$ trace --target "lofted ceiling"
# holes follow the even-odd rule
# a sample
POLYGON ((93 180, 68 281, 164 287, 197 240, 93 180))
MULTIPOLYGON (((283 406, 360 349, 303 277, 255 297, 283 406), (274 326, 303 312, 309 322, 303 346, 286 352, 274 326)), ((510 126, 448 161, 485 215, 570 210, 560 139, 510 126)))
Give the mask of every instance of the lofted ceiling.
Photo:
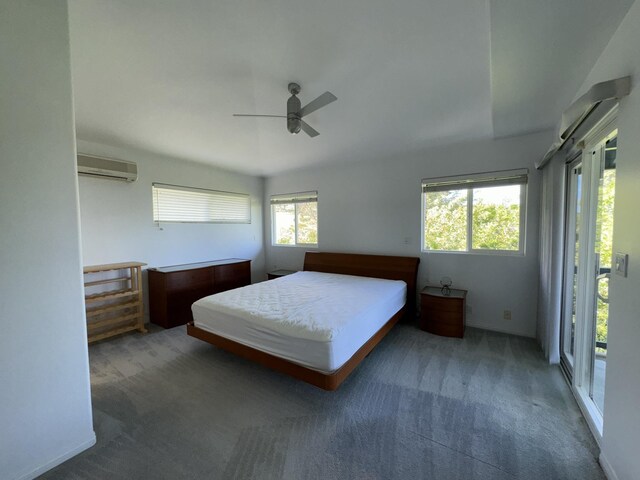
POLYGON ((72 62, 78 139, 196 161, 256 175, 267 175, 323 163, 381 158, 442 144, 535 131, 554 126, 633 1, 629 0, 489 0, 323 0, 69 0, 72 62), (329 89, 339 100, 305 118, 321 135, 315 138, 287 133, 285 119, 236 118, 233 113, 285 114, 288 82, 300 83, 302 105, 329 89))
POLYGON ((634 0, 491 0, 491 80, 494 136, 499 137, 520 134, 556 126, 563 111, 567 108, 634 0))

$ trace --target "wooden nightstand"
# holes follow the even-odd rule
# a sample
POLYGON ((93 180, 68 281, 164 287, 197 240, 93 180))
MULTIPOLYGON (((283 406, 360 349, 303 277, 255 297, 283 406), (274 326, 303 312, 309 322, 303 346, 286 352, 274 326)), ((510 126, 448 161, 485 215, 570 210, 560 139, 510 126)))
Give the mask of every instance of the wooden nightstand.
POLYGON ((277 278, 295 273, 297 272, 293 270, 279 269, 280 270, 275 270, 267 273, 268 280, 276 279, 277 278))
POLYGON ((420 327, 421 329, 434 334, 445 336, 462 338, 464 333, 466 310, 466 297, 467 291, 459 289, 451 289, 448 296, 443 294, 440 287, 427 286, 421 292, 421 306, 420 327))

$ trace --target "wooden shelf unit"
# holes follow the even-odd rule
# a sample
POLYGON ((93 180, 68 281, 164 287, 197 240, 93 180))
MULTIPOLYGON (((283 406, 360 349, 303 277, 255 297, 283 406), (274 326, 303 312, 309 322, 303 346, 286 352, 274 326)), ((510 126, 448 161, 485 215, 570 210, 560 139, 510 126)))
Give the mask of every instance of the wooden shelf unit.
POLYGON ((142 282, 142 267, 146 263, 136 262, 123 262, 110 264, 87 266, 83 268, 84 276, 85 298, 88 338, 89 343, 94 342, 130 331, 136 330, 145 333, 142 282))

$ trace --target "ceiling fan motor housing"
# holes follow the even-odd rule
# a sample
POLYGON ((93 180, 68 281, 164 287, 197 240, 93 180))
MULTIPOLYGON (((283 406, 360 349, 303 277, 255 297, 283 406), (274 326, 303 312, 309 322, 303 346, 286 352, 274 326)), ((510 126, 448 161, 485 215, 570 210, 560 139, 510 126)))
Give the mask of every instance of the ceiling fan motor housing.
POLYGON ((299 114, 301 107, 301 103, 294 93, 287 101, 287 127, 289 132, 293 134, 299 133, 301 129, 301 119, 299 114))

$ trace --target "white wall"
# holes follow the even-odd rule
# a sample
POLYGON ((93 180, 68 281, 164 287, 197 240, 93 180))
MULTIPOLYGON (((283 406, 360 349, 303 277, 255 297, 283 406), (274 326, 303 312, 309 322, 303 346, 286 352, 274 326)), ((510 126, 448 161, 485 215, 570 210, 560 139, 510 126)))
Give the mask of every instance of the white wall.
POLYGON ((471 311, 467 318, 468 325, 533 337, 536 332, 539 176, 533 165, 551 141, 551 132, 497 140, 484 140, 428 150, 423 152, 367 162, 326 166, 267 178, 265 186, 265 207, 267 270, 278 268, 302 269, 305 248, 271 246, 269 196, 278 193, 318 190, 319 250, 421 256, 418 284, 438 283, 444 274, 452 278, 455 286, 469 290, 468 301, 471 311), (522 256, 505 256, 481 254, 421 253, 420 243, 421 227, 421 178, 524 167, 530 169, 527 208, 526 254, 522 256), (503 320, 503 310, 512 310, 512 320, 503 320))
POLYGON ((614 251, 630 254, 629 278, 612 275, 610 286, 610 307, 602 452, 603 466, 614 472, 610 477, 622 480, 640 479, 640 234, 640 223, 638 219, 638 208, 640 204, 640 2, 635 2, 581 88, 581 94, 595 83, 627 75, 633 75, 633 89, 630 96, 621 100, 618 121, 619 132, 618 143, 616 198, 614 218, 614 251))
POLYGON ((206 165, 164 157, 134 150, 127 150, 78 140, 78 152, 105 156, 137 162, 138 167, 138 180, 131 183, 79 176, 82 244, 84 265, 131 261, 140 261, 149 264, 146 268, 228 258, 244 258, 252 260, 252 278, 254 282, 265 279, 264 266, 262 205, 264 182, 263 178, 234 173, 206 165), (160 228, 153 223, 152 185, 155 182, 251 194, 251 224, 192 224, 172 223, 162 224, 160 228))
POLYGON ((3 1, 0 10, 0 257, 0 418, 0 479, 31 478, 93 444, 95 440, 92 425, 88 361, 84 312, 78 213, 78 190, 75 172, 75 147, 66 2, 43 0, 3 1))

